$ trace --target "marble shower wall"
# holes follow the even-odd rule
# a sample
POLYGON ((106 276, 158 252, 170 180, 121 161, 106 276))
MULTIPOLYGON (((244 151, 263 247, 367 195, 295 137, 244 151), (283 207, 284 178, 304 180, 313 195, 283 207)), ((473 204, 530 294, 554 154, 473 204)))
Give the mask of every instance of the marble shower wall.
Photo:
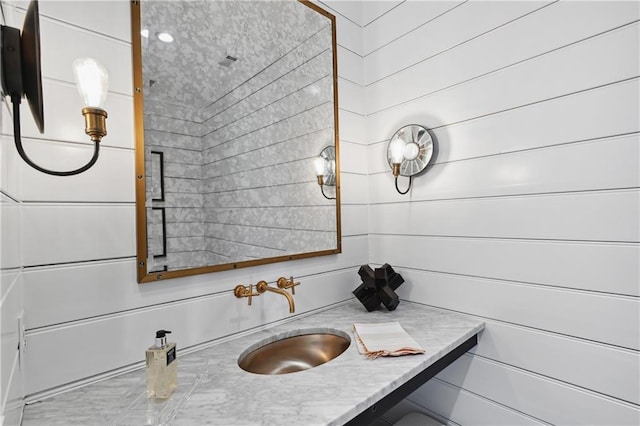
POLYGON ((229 259, 240 260, 279 256, 295 253, 325 250, 336 247, 335 202, 326 200, 318 189, 312 161, 326 145, 333 144, 334 133, 332 70, 331 29, 327 24, 296 47, 225 96, 205 109, 203 145, 203 188, 205 211, 205 240, 209 263, 227 263, 229 259))
MULTIPOLYGON (((145 102, 145 149, 148 189, 147 206, 149 253, 158 254, 148 260, 151 270, 178 269, 330 249, 337 247, 335 203, 322 197, 315 178, 313 160, 326 145, 334 143, 334 121, 332 71, 331 28, 326 24, 296 47, 229 93, 202 109, 169 105, 156 98, 145 102), (159 176, 158 154, 163 155, 163 178, 159 176), (164 198, 158 195, 163 184, 164 198)), ((332 194, 334 189, 328 188, 325 192, 332 194)))
POLYGON ((165 104, 159 101, 146 101, 145 106, 145 143, 146 175, 148 187, 146 200, 149 243, 149 270, 180 269, 202 266, 204 260, 204 229, 203 218, 201 124, 198 118, 198 111, 191 108, 165 104), (163 177, 159 176, 158 156, 153 156, 153 152, 162 152, 163 164, 163 177), (163 194, 160 188, 164 185, 163 194))

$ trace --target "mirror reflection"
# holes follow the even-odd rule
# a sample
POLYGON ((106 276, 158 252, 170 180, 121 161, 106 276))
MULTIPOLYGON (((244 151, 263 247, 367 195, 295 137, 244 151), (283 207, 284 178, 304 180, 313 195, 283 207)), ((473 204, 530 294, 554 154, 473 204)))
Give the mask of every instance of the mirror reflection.
POLYGON ((335 200, 325 198, 318 189, 314 161, 326 146, 338 148, 335 46, 335 24, 333 16, 306 1, 143 1, 132 3, 136 124, 138 251, 139 283, 148 281, 340 252, 339 170, 336 158, 335 200))

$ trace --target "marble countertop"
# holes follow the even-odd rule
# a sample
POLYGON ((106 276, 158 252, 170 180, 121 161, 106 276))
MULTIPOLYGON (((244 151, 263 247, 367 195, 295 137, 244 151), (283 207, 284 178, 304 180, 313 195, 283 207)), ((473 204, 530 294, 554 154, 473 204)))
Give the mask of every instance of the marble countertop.
POLYGON ((350 420, 429 366, 460 344, 484 328, 484 323, 474 318, 410 302, 402 301, 395 311, 380 310, 368 313, 356 299, 328 309, 296 318, 289 322, 232 339, 184 356, 178 355, 178 387, 167 401, 147 399, 144 369, 106 380, 27 406, 24 413, 23 426, 90 425, 108 424, 115 425, 170 424, 178 426, 211 424, 218 425, 340 425, 350 420), (320 331, 337 328, 351 336, 351 345, 343 354, 325 364, 308 370, 282 375, 261 375, 245 372, 237 366, 238 356, 249 347, 258 343, 296 334, 302 329, 320 331), (352 332, 353 322, 371 323, 397 321, 426 350, 426 354, 397 357, 386 357, 370 360, 359 353, 352 332))

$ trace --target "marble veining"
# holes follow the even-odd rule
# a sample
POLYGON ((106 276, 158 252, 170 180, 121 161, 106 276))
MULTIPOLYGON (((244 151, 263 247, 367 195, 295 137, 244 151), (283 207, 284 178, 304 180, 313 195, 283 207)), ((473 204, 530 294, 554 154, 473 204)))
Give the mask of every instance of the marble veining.
MULTIPOLYGON (((82 388, 26 407, 23 426, 88 425, 138 425, 142 424, 189 425, 339 425, 345 423, 419 373, 466 340, 484 328, 484 323, 474 318, 402 300, 396 311, 380 310, 368 313, 355 299, 309 315, 301 315, 286 323, 235 338, 178 358, 178 388, 167 401, 148 400, 144 394, 144 370, 136 371, 82 388), (237 359, 243 352, 285 336, 295 335, 309 329, 320 331, 338 330, 351 336, 352 344, 342 355, 315 368, 290 374, 269 376, 244 372, 237 364, 237 359), (351 327, 354 322, 372 323, 396 321, 426 350, 426 354, 397 357, 386 357, 370 360, 360 354, 354 342, 351 327)), ((145 348, 141 347, 141 359, 145 348)))

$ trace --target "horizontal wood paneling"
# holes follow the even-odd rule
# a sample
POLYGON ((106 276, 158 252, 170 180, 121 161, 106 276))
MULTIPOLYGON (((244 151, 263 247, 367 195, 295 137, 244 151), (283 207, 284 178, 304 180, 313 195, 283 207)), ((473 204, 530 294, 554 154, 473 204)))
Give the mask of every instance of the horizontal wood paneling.
MULTIPOLYGON (((364 55, 369 55, 374 51, 414 31, 420 31, 420 27, 443 14, 448 13, 464 2, 459 0, 451 0, 447 1, 410 1, 400 7, 396 7, 402 2, 379 2, 385 5, 394 5, 383 14, 379 14, 374 21, 371 17, 365 21, 363 32, 364 55), (399 21, 403 25, 398 25, 399 21)), ((369 14, 370 9, 376 9, 376 2, 370 2, 362 10, 369 14)))
MULTIPOLYGON (((640 404, 640 382, 631 378, 640 377, 640 354, 636 351, 626 350, 592 342, 505 323, 493 321, 486 321, 486 326, 478 345, 469 352, 527 371, 533 371, 538 374, 605 394, 635 404, 640 404)), ((452 370, 460 369, 465 370, 463 366, 452 370)), ((589 424, 589 420, 582 423, 589 424)), ((566 424, 570 422, 558 422, 566 424)))
MULTIPOLYGON (((632 2, 557 2, 547 7, 542 8, 524 18, 514 21, 497 31, 492 31, 436 56, 422 62, 397 74, 393 74, 367 87, 366 100, 368 111, 378 111, 392 105, 397 105, 423 95, 437 91, 499 69, 540 55, 603 32, 634 21, 639 18, 637 5, 632 2), (536 33, 535 43, 524 39, 519 35, 525 33, 536 33), (542 33, 538 30, 542 27, 546 28, 542 33)), ((421 19, 421 15, 412 14, 411 18, 405 15, 417 8, 433 8, 433 4, 443 8, 452 4, 438 2, 408 2, 407 7, 397 8, 394 12, 403 14, 403 18, 421 19)), ((473 4, 466 3, 451 13, 461 12, 466 9, 474 8, 473 4)), ((405 26, 389 25, 389 27, 404 30, 405 26)), ((486 5, 475 5, 476 8, 486 8, 486 5)), ((390 31, 383 31, 376 34, 385 35, 390 31)), ((422 55, 429 55, 422 50, 422 55)))
MULTIPOLYGON (((74 84, 73 63, 77 58, 90 57, 95 59, 106 68, 109 76, 109 91, 131 96, 133 95, 133 82, 132 73, 133 67, 130 43, 103 36, 99 34, 66 24, 60 21, 44 17, 40 19, 41 37, 42 75, 50 79, 58 80, 74 84)), ((106 5, 96 2, 94 13, 106 5)))
POLYGON ((435 19, 424 15, 420 28, 396 39, 405 22, 416 22, 412 12, 421 6, 405 2, 365 29, 365 43, 383 39, 391 43, 365 57, 365 100, 370 180, 370 260, 377 265, 389 261, 407 280, 398 291, 405 299, 480 316, 488 321, 478 346, 440 377, 427 383, 409 398, 421 408, 458 424, 637 424, 640 388, 638 380, 639 348, 640 195, 637 160, 640 156, 639 37, 640 6, 630 2, 560 2, 540 4, 531 3, 467 2, 435 19), (408 123, 418 123, 434 129, 439 154, 425 174, 415 178, 412 191, 404 197, 396 194, 385 153, 388 140, 395 130, 408 123), (509 14, 521 6, 522 13, 509 14))
POLYGON ((636 23, 518 64, 464 83, 379 112, 371 111, 368 132, 370 140, 377 141, 384 140, 405 122, 425 123, 429 127, 436 127, 526 105, 638 76, 638 64, 626 49, 639 51, 638 24, 636 23), (613 50, 611 46, 626 46, 613 50), (494 96, 500 92, 505 96, 494 96))
POLYGON ((463 356, 437 376, 439 379, 474 393, 481 393, 486 398, 519 411, 553 424, 626 425, 636 425, 640 419, 640 412, 637 407, 587 391, 579 391, 572 386, 550 379, 509 367, 478 356, 463 356), (491 382, 492 386, 486 387, 486 382, 491 382), (518 389, 517 393, 512 391, 518 389))
MULTIPOLYGON (((640 232, 637 220, 640 207, 640 190, 630 190, 550 194, 541 195, 452 200, 411 203, 410 208, 403 204, 383 204, 370 206, 370 232, 386 234, 476 237, 500 238, 540 239, 617 242, 639 242, 640 232), (611 218, 611 211, 616 211, 615 220, 611 218)), ((393 190, 393 183, 387 183, 388 191, 393 190)))
POLYGON ((333 14, 339 14, 358 26, 362 26, 362 18, 363 12, 361 3, 355 1, 333 0, 314 0, 313 2, 319 5, 319 6, 333 14))
POLYGON ((400 296, 412 301, 507 322, 636 350, 640 349, 640 334, 635 326, 640 313, 640 303, 637 297, 606 295, 583 291, 552 288, 506 281, 424 271, 409 269, 396 269, 404 277, 405 283, 397 290, 400 296))
POLYGON ((43 265, 124 257, 135 255, 135 206, 130 204, 116 205, 89 204, 83 205, 51 205, 31 204, 23 206, 22 215, 23 261, 25 266, 43 265))
POLYGON ((3 360, 3 362, 13 363, 13 368, 7 386, 4 390, 6 393, 2 402, 2 407, 0 413, 4 416, 0 418, 3 422, 2 424, 7 426, 14 425, 21 425, 22 415, 24 404, 24 389, 22 375, 22 368, 17 357, 7 360, 3 360))
POLYGON ((344 140, 359 144, 366 145, 365 130, 366 127, 365 122, 365 118, 363 115, 344 110, 339 110, 339 123, 340 141, 344 140))
POLYGON ((347 172, 366 175, 368 173, 367 152, 366 146, 344 140, 342 140, 339 147, 340 155, 340 170, 343 172, 347 172))
POLYGON ((362 175, 350 173, 341 173, 340 179, 341 202, 343 205, 350 204, 362 204, 366 205, 368 201, 368 183, 366 175, 362 175))
MULTIPOLYGON (((5 135, 0 135, 0 190, 4 195, 18 200, 19 194, 19 181, 15 177, 17 174, 17 168, 20 162, 17 152, 14 147, 13 137, 5 135)), ((0 115, 4 115, 0 119, 0 121, 4 120, 5 114, 6 106, 3 102, 0 106, 0 115)))
POLYGON ((364 114, 363 97, 363 87, 360 85, 349 80, 343 79, 338 79, 338 104, 340 109, 359 114, 364 114))
MULTIPOLYGON (((336 23, 337 45, 347 49, 359 55, 362 55, 362 35, 360 26, 353 21, 340 14, 334 14, 336 18, 336 23)), ((330 14, 331 10, 329 10, 330 14)))
POLYGON ((410 400, 429 408, 439 415, 460 425, 480 425, 495 426, 502 425, 506 426, 521 425, 542 425, 547 424, 542 421, 494 402, 482 396, 456 387, 437 379, 432 379, 409 397, 410 400))
MULTIPOLYGON (((513 152, 631 133, 640 132, 640 80, 633 80, 619 83, 507 111, 502 113, 441 127, 433 130, 438 148, 437 157, 433 159, 431 164, 439 164, 490 155, 503 154, 513 152), (615 109, 616 114, 607 114, 615 109), (572 110, 572 114, 565 113, 572 110)), ((390 170, 386 158, 387 140, 370 145, 368 154, 371 173, 386 172, 390 170)))
POLYGON ((22 287, 21 274, 4 270, 0 272, 0 280, 2 280, 2 293, 0 301, 0 404, 3 409, 8 399, 12 399, 9 395, 9 390, 12 384, 11 381, 19 381, 21 377, 19 372, 17 359, 19 355, 19 336, 18 317, 22 309, 22 287))
MULTIPOLYGON (((345 284, 349 292, 359 284, 355 268, 367 262, 367 236, 343 238, 343 254, 305 259, 231 271, 218 272, 214 275, 200 275, 158 283, 138 285, 135 280, 135 259, 82 263, 51 267, 29 268, 24 272, 24 293, 25 305, 29 307, 26 323, 28 329, 42 328, 50 325, 82 320, 88 318, 161 305, 178 300, 230 293, 237 284, 251 284, 263 279, 272 282, 282 275, 292 275, 296 278, 301 277, 301 290, 312 276, 319 275, 328 270, 349 270, 352 277, 353 286, 345 284)), ((306 291, 321 291, 323 283, 306 291)), ((209 314, 218 319, 220 314, 214 310, 209 314)))
POLYGON ((81 27, 93 32, 97 32, 122 41, 130 43, 131 39, 130 12, 130 5, 128 1, 112 1, 70 2, 56 2, 44 1, 39 6, 40 15, 50 17, 67 23, 68 24, 81 27))
MULTIPOLYGON (((495 196, 628 188, 637 187, 640 180, 640 172, 636 166, 640 153, 640 141, 637 135, 592 141, 480 158, 471 160, 434 165, 423 176, 415 177, 411 196, 412 200, 460 198, 495 196)), ((371 201, 375 203, 394 201, 400 201, 407 198, 394 191, 372 191, 371 201)), ((380 187, 393 188, 393 177, 391 173, 371 175, 372 188, 380 187)))
MULTIPOLYGON (((20 191, 23 201, 58 202, 135 202, 135 197, 133 184, 135 177, 134 159, 131 150, 119 149, 106 146, 100 150, 100 157, 94 166, 89 170, 79 175, 65 178, 49 176, 34 169, 23 162, 19 162, 20 176, 20 191)), ((39 165, 59 171, 72 170, 82 166, 87 163, 93 154, 93 147, 82 144, 74 144, 30 139, 24 138, 24 143, 29 146, 30 157, 39 165)))
POLYGON ((640 259, 640 248, 637 244, 615 243, 595 243, 487 238, 420 236, 410 237, 394 235, 371 235, 370 240, 370 262, 377 264, 384 263, 429 271, 450 273, 552 286, 586 290, 625 295, 640 296, 638 259, 640 259))
POLYGON ((365 27, 369 25, 374 21, 380 18, 403 2, 403 0, 388 0, 383 2, 371 2, 366 5, 366 7, 362 7, 362 21, 361 26, 365 27))
POLYGON ((338 72, 341 78, 361 85, 363 84, 363 64, 362 57, 351 51, 340 46, 338 46, 337 53, 338 72))
MULTIPOLYGON (((29 333, 29 349, 27 353, 26 392, 30 394, 124 366, 143 361, 145 349, 152 343, 155 330, 159 327, 171 329, 179 350, 283 318, 288 310, 285 301, 275 295, 268 294, 254 299, 252 306, 248 306, 245 299, 238 300, 230 289, 224 293, 191 299, 123 313, 106 316, 58 327, 51 327, 29 333), (118 350, 104 351, 104 342, 111 342, 118 350), (83 342, 76 346, 65 342, 83 342), (38 355, 47 352, 46 358, 38 355), (54 364, 58 368, 46 368, 54 364)), ((348 299, 354 274, 354 269, 317 275, 306 278, 295 294, 296 312, 300 313, 348 299), (313 290, 319 286, 321 290, 313 290)))
MULTIPOLYGON (((370 54, 364 58, 365 80, 366 85, 406 68, 416 63, 467 41, 484 33, 535 10, 550 2, 544 1, 532 1, 528 2, 511 2, 502 4, 501 7, 492 7, 496 3, 467 2, 423 26, 401 37, 370 54), (481 13, 484 19, 477 19, 481 13)), ((386 27, 403 26, 402 12, 398 11, 383 25, 382 19, 376 29, 368 29, 367 39, 373 37, 373 33, 386 32, 386 27)), ((424 23, 429 19, 430 15, 425 15, 424 23)))
MULTIPOLYGON (((0 270, 8 270, 14 268, 19 268, 21 265, 21 238, 20 234, 21 212, 21 205, 0 192, 0 224, 1 228, 0 235, 0 270)), ((4 287, 11 283, 2 284, 2 295, 4 295, 4 287)))

